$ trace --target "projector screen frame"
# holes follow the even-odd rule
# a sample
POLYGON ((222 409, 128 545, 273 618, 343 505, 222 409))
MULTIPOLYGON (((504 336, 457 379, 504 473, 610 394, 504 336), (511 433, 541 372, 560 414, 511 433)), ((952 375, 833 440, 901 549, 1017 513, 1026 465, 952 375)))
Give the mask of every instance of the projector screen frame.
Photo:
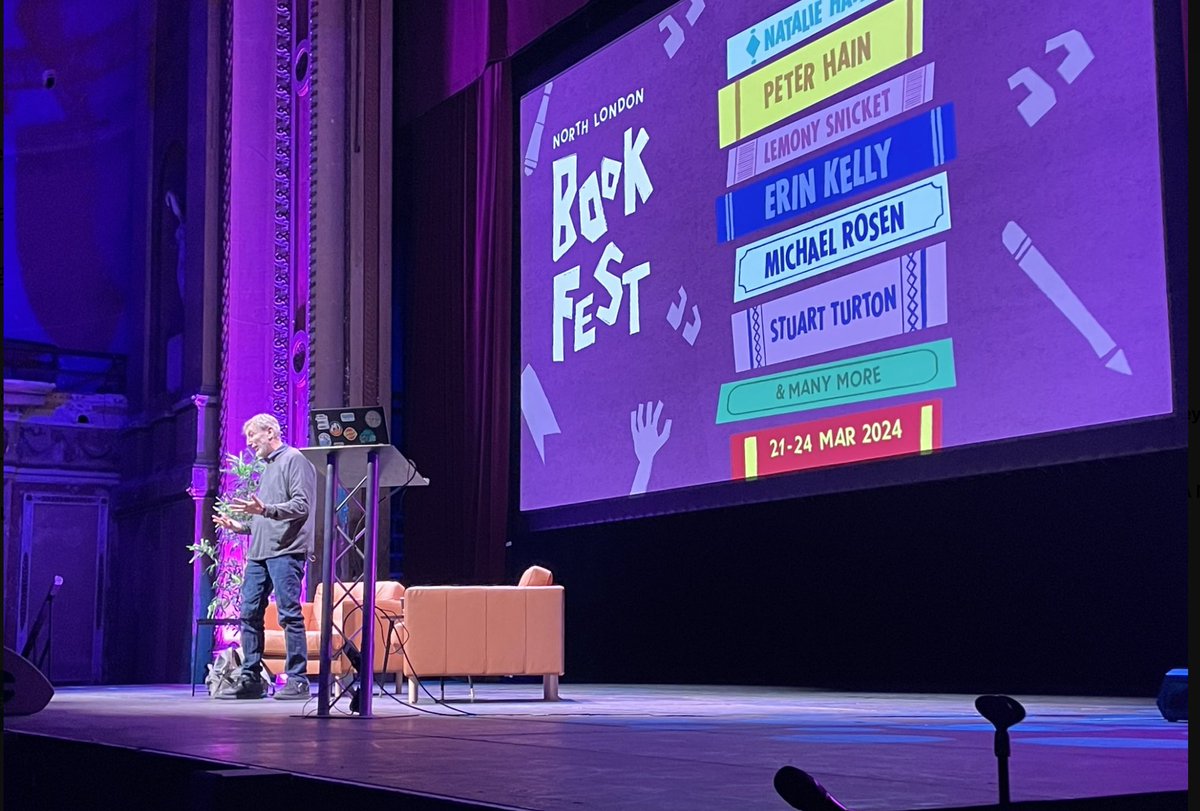
POLYGON ((513 58, 513 214, 512 363, 510 523, 515 534, 670 514, 981 475, 995 475, 1044 466, 1080 463, 1186 447, 1190 418, 1187 404, 1188 300, 1187 66, 1181 4, 1172 0, 1154 0, 1156 83, 1159 121, 1158 146, 1162 183, 1164 247, 1173 406, 1170 414, 1054 432, 943 448, 928 456, 891 458, 764 477, 754 481, 723 481, 623 497, 524 511, 520 509, 520 466, 523 425, 521 413, 521 206, 520 101, 540 85, 614 42, 675 3, 659 0, 637 3, 588 4, 513 58))

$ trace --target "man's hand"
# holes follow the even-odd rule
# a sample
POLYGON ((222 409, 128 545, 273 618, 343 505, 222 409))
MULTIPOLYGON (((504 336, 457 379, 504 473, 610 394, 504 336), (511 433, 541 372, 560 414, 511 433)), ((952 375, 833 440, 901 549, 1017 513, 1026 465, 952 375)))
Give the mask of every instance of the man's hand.
POLYGON ((214 513, 212 517, 215 525, 222 529, 238 532, 244 532, 246 528, 244 524, 226 515, 219 513, 214 513))
POLYGON ((233 499, 230 503, 231 508, 235 511, 251 515, 265 515, 265 505, 258 496, 253 494, 247 499, 233 499))

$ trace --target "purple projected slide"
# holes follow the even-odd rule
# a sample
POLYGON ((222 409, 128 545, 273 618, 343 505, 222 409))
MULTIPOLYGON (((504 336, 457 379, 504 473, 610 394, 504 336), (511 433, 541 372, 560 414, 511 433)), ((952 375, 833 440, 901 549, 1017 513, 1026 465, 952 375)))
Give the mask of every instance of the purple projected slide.
POLYGON ((952 3, 935 0, 819 0, 725 3, 679 2, 522 98, 520 107, 521 413, 520 508, 530 510, 874 460, 1168 414, 1172 400, 1152 12, 1151 4, 1096 0, 952 3))

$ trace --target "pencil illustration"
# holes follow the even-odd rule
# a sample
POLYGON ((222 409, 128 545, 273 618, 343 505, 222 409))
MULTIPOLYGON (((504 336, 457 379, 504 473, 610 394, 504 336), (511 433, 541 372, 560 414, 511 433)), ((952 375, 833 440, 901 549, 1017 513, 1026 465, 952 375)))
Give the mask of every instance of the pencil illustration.
POLYGON ((1025 273, 1086 339, 1099 359, 1105 362, 1107 368, 1126 375, 1133 375, 1123 350, 1118 347, 1112 338, 1035 246, 1022 228, 1010 220, 1004 228, 1002 236, 1003 243, 1025 273))
POLYGON ((530 176, 536 168, 538 161, 538 156, 540 148, 540 142, 543 132, 553 82, 549 82, 545 86, 538 113, 531 134, 524 159, 524 172, 526 176, 530 176))

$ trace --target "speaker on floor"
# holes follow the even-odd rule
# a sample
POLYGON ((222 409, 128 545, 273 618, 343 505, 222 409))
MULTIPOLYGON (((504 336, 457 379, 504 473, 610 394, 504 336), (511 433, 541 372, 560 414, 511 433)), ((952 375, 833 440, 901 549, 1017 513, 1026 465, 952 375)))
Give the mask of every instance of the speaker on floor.
POLYGON ((1188 719, 1187 685, 1188 671, 1187 667, 1168 670, 1161 685, 1157 700, 1158 708, 1165 720, 1172 722, 1188 719))
POLYGON ((3 669, 2 673, 3 711, 4 717, 34 714, 44 708, 53 696, 54 688, 42 672, 27 659, 6 645, 3 649, 3 669))

